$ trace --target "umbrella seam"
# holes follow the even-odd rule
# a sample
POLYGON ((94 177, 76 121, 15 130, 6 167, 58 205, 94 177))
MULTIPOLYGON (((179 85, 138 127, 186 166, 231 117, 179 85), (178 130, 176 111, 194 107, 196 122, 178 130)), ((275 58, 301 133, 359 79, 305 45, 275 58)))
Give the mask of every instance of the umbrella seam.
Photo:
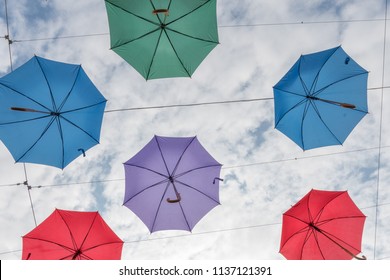
POLYGON ((115 50, 115 49, 125 45, 133 42, 149 35, 157 31, 161 30, 161 28, 159 27, 151 31, 136 38, 132 39, 120 44, 113 46, 111 46, 110 50, 115 50))
POLYGON ((194 171, 206 168, 215 167, 222 167, 222 165, 220 164, 217 164, 213 165, 203 166, 195 168, 194 168, 190 170, 188 170, 179 174, 175 175, 175 178, 178 178, 194 171))
POLYGON ((79 129, 87 135, 97 143, 99 144, 99 140, 98 140, 85 130, 79 126, 68 119, 61 115, 58 117, 61 118, 66 121, 70 123, 72 125, 79 129))
POLYGON ((66 226, 68 230, 74 247, 73 250, 76 251, 78 249, 75 238, 74 237, 69 225, 68 224, 65 219, 62 215, 60 211, 57 208, 56 211, 63 221, 66 226))
POLYGON ((301 100, 293 106, 288 110, 280 117, 275 125, 275 129, 277 127, 282 120, 287 114, 293 110, 307 101, 307 99, 303 96, 302 95, 303 99, 301 100))
POLYGON ((212 1, 213 0, 209 0, 207 1, 195 8, 189 12, 179 17, 172 21, 167 23, 167 25, 175 22, 187 16, 197 10, 201 8, 205 5, 212 1))
POLYGON ((90 105, 74 109, 66 111, 61 112, 62 115, 68 113, 70 113, 86 109, 96 106, 100 105, 107 102, 107 100, 102 100, 104 101, 101 101, 97 103, 90 105))
POLYGON ((168 181, 167 186, 165 188, 163 195, 162 195, 158 206, 156 210, 156 211, 152 225, 151 230, 149 231, 153 232, 154 230, 155 225, 157 218, 158 215, 160 210, 163 199, 164 198, 169 186, 170 182, 171 181, 168 181))
POLYGON ((217 203, 218 204, 220 204, 220 202, 216 200, 207 194, 194 187, 182 182, 178 180, 175 181, 182 185, 186 187, 194 190, 202 194, 207 197, 211 200, 217 203))
POLYGON ((55 112, 57 112, 57 108, 54 97, 52 90, 46 75, 45 71, 44 71, 40 61, 39 60, 37 56, 34 56, 36 59, 40 69, 44 77, 49 90, 50 95, 52 103, 54 113, 55 112))
POLYGON ((108 0, 104 0, 107 2, 111 5, 117 8, 138 18, 148 22, 154 24, 158 26, 159 24, 153 21, 138 15, 132 12, 127 10, 124 8, 113 3, 108 0))
POLYGON ((133 164, 129 163, 124 163, 124 165, 130 166, 142 169, 147 170, 158 175, 162 176, 167 179, 169 178, 169 175, 166 175, 158 172, 152 169, 138 165, 133 164))
POLYGON ((313 89, 313 88, 315 85, 320 73, 325 65, 329 60, 335 53, 335 52, 341 48, 341 46, 339 46, 334 49, 333 53, 330 54, 328 58, 324 61, 323 65, 322 65, 317 73, 312 85, 311 84, 310 93, 313 89))
POLYGON ((218 41, 214 41, 201 38, 192 36, 178 31, 168 27, 164 28, 166 29, 173 32, 189 38, 201 41, 210 43, 219 44, 219 42, 218 41))
POLYGON ((32 121, 38 120, 46 118, 53 117, 50 115, 47 115, 43 116, 35 118, 23 120, 18 121, 14 121, 5 123, 0 123, 0 125, 7 125, 20 123, 32 121))
POLYGON ((178 160, 173 170, 171 175, 174 176, 181 161, 184 155, 187 151, 192 143, 193 143, 196 138, 197 137, 193 137, 188 145, 186 146, 178 160))
POLYGON ((62 109, 65 104, 69 98, 72 92, 77 81, 81 71, 81 65, 78 65, 78 69, 77 74, 75 78, 71 88, 70 90, 60 105, 58 109, 58 112, 61 112, 62 109))
POLYGON ((156 45, 154 49, 153 55, 152 55, 151 59, 146 76, 146 81, 149 78, 150 72, 154 62, 154 57, 155 59, 156 54, 161 38, 163 31, 162 27, 161 29, 160 27, 159 29, 156 30, 159 30, 160 29, 160 33, 156 43, 156 45))
POLYGON ((5 87, 22 96, 39 105, 40 106, 41 106, 46 109, 50 112, 51 110, 44 105, 30 97, 17 90, 12 88, 9 86, 8 86, 1 82, 1 79, 0 81, 0 85, 4 86, 5 87))
POLYGON ((155 183, 143 189, 135 194, 124 202, 123 205, 124 205, 134 198, 135 197, 142 193, 143 192, 151 188, 153 188, 159 185, 170 181, 167 179, 162 181, 161 181, 157 183, 155 183))
POLYGON ((54 116, 49 122, 41 134, 35 142, 27 149, 25 153, 16 160, 16 162, 18 162, 30 152, 34 147, 42 138, 47 131, 51 126, 53 123, 55 119, 54 116))
MULTIPOLYGON (((176 56, 183 68, 186 72, 189 77, 191 77, 191 75, 187 68, 185 66, 183 62, 180 58, 178 54, 176 49, 172 43, 172 42, 165 28, 164 30, 163 30, 173 50, 176 56)), ((170 28, 169 30, 171 30, 170 28)))

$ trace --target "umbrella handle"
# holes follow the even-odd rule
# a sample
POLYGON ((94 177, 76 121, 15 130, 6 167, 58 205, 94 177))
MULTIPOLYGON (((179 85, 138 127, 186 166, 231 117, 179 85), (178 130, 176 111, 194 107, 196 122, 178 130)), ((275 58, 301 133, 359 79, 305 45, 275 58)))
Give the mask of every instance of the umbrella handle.
POLYGON ((16 107, 10 107, 10 110, 25 112, 33 112, 40 113, 51 114, 47 112, 46 112, 33 109, 28 108, 16 107))
POLYGON ((167 9, 156 9, 151 12, 155 15, 159 14, 160 13, 164 13, 166 16, 169 15, 169 10, 167 9))
POLYGON ((220 178, 216 177, 215 177, 213 181, 213 184, 215 184, 216 180, 222 181, 223 183, 224 180, 220 178))
POLYGON ((176 203, 181 201, 181 197, 179 193, 176 192, 176 194, 177 198, 175 199, 173 199, 167 198, 167 202, 170 203, 176 203))

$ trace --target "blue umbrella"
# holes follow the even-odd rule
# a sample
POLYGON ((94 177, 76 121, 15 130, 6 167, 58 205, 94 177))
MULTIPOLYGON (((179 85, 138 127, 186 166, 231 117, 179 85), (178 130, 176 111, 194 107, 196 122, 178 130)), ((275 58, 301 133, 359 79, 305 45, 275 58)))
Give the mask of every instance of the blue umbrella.
POLYGON ((16 162, 24 162, 35 163, 53 166, 63 169, 72 161, 80 155, 85 155, 85 151, 99 143, 101 126, 106 100, 90 80, 80 65, 62 63, 35 56, 14 71, 0 78, 0 138, 12 155, 16 162))
POLYGON ((341 145, 359 122, 367 113, 367 84, 368 72, 360 66, 339 46, 328 50, 301 56, 298 60, 279 82, 274 87, 275 123, 275 128, 282 132, 304 150, 325 146, 341 145))

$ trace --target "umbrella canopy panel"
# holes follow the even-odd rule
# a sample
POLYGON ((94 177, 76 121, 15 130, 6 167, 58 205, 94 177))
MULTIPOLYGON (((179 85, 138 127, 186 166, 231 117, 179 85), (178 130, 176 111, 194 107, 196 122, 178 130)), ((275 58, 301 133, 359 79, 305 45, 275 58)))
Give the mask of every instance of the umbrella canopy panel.
POLYGON ((14 71, 0 79, 0 138, 9 150, 16 162, 26 162, 43 164, 63 168, 90 148, 99 143, 101 126, 106 100, 90 80, 80 65, 68 64, 54 61, 35 56, 14 71))
POLYGON ((325 146, 342 144, 353 129, 367 113, 367 84, 368 72, 360 66, 340 47, 306 55, 302 55, 289 71, 274 87, 275 123, 275 128, 286 135, 304 150, 325 146))
POLYGON ((116 260, 121 258, 123 242, 111 229, 102 218, 98 212, 87 212, 71 211, 56 209, 53 213, 34 229, 23 237, 23 248, 22 259, 37 260, 116 260))
POLYGON ((212 209, 219 204, 219 177, 221 166, 203 147, 195 137, 167 137, 155 136, 150 142, 133 157, 124 164, 126 181, 124 204, 142 220, 151 232, 172 229, 191 231, 198 221, 212 209))
POLYGON ((366 217, 359 209, 351 199, 346 191, 332 191, 312 190, 298 202, 283 214, 282 232, 280 248, 280 253, 288 259, 297 260, 307 260, 314 259, 327 260, 331 259, 344 260, 351 259, 361 252, 362 233, 366 217))
POLYGON ((148 1, 130 0, 105 0, 110 30, 111 49, 119 55, 130 64, 146 79, 151 79, 173 77, 190 77, 203 60, 218 43, 218 35, 216 15, 216 0, 152 0, 148 1))

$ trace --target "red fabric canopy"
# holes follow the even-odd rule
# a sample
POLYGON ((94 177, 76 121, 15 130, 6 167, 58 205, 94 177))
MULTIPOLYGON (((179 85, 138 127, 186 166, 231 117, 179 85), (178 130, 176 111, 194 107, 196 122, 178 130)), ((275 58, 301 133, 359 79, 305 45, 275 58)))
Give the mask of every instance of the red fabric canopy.
POLYGON ((365 216, 354 203, 346 191, 325 191, 313 189, 298 202, 283 214, 282 234, 280 248, 280 253, 288 259, 295 260, 325 260, 329 259, 338 260, 344 260, 351 259, 361 252, 362 231, 364 226, 365 216))
POLYGON ((23 248, 22 259, 47 260, 89 260, 93 259, 98 260, 116 260, 120 259, 123 245, 123 241, 115 234, 102 218, 98 212, 85 212, 61 210, 56 209, 53 213, 34 229, 23 237, 23 248))

